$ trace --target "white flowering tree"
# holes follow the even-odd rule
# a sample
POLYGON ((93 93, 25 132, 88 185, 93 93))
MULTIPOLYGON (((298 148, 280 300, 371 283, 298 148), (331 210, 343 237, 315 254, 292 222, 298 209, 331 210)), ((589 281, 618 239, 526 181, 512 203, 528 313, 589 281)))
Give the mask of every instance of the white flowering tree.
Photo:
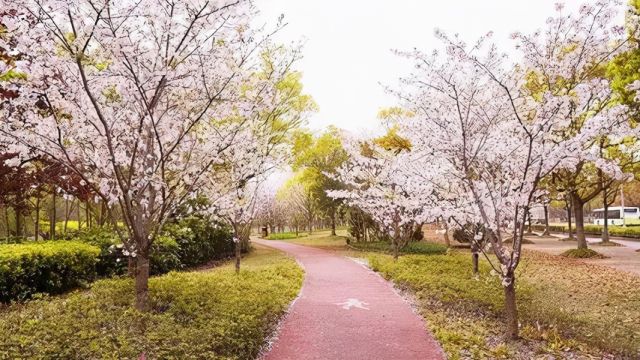
POLYGON ((19 92, 20 96, 6 102, 2 108, 0 133, 16 152, 40 154, 67 166, 109 206, 109 212, 121 212, 125 227, 118 228, 127 250, 136 257, 136 308, 145 311, 148 307, 149 250, 156 236, 170 213, 184 201, 222 159, 221 154, 233 144, 247 139, 235 136, 242 130, 241 122, 221 121, 232 116, 249 118, 261 111, 253 96, 243 96, 243 89, 256 62, 252 60, 263 39, 248 27, 253 10, 250 3, 244 0, 192 1, 129 0, 115 1, 95 0, 65 1, 43 0, 17 0, 11 3, 16 11, 4 12, 2 20, 12 37, 2 36, 1 46, 26 55, 14 69, 26 75, 2 84, 3 88, 19 92))
POLYGON ((592 137, 576 145, 576 150, 569 155, 570 160, 557 169, 549 180, 549 185, 567 194, 571 201, 576 222, 576 236, 579 248, 587 248, 584 230, 583 205, 606 191, 613 183, 625 179, 625 164, 632 162, 624 158, 631 150, 628 136, 634 134, 627 115, 627 107, 619 105, 618 94, 612 89, 612 85, 606 76, 607 65, 628 48, 634 34, 626 31, 623 26, 614 24, 613 20, 619 12, 619 1, 600 0, 593 3, 581 5, 577 14, 565 14, 561 4, 556 5, 557 16, 547 19, 546 31, 529 34, 515 33, 513 36, 524 60, 518 65, 527 78, 523 88, 524 96, 538 100, 544 95, 553 97, 562 103, 566 110, 563 114, 565 122, 561 129, 557 129, 557 142, 571 138, 595 123, 607 131, 601 136, 592 137), (615 161, 606 160, 616 153, 615 161))
POLYGON ((394 258, 398 258, 399 250, 409 242, 416 226, 428 221, 436 219, 430 214, 435 204, 429 202, 432 198, 433 190, 430 183, 424 182, 417 182, 412 167, 413 163, 408 161, 406 153, 398 153, 393 150, 387 150, 371 141, 352 139, 344 139, 344 147, 348 154, 348 159, 344 165, 339 168, 336 177, 346 189, 338 190, 329 190, 328 194, 332 197, 344 200, 348 205, 356 207, 370 215, 384 233, 390 237, 394 258))
POLYGON ((257 110, 241 114, 235 113, 223 122, 235 124, 240 130, 235 132, 232 144, 219 154, 219 164, 206 174, 206 185, 199 191, 204 191, 206 196, 214 199, 210 211, 230 224, 234 230, 234 240, 236 244, 236 271, 239 272, 241 250, 248 250, 251 224, 260 211, 259 203, 260 187, 270 173, 284 162, 291 150, 287 140, 292 131, 306 121, 306 117, 315 107, 313 100, 302 92, 299 73, 292 71, 291 67, 299 57, 299 48, 288 50, 282 47, 270 48, 261 54, 262 65, 243 86, 242 99, 257 110))
POLYGON ((444 57, 436 52, 429 55, 417 51, 401 54, 415 61, 415 73, 403 80, 403 89, 397 93, 403 101, 403 105, 413 116, 401 121, 402 133, 412 144, 411 154, 415 164, 422 163, 421 179, 435 183, 443 217, 452 220, 455 226, 479 224, 473 228, 482 230, 473 236, 475 241, 486 240, 497 260, 495 264, 487 257, 501 278, 505 293, 505 310, 507 321, 507 338, 518 337, 518 325, 515 292, 516 271, 522 254, 521 247, 529 210, 540 193, 540 182, 546 176, 560 169, 574 169, 580 162, 587 162, 615 177, 623 176, 616 163, 597 156, 597 140, 605 136, 614 138, 630 131, 629 127, 620 127, 625 108, 608 103, 610 90, 606 81, 594 74, 576 80, 587 52, 598 52, 608 45, 613 53, 621 43, 608 41, 612 30, 607 29, 613 10, 609 2, 599 2, 596 7, 583 8, 579 17, 567 16, 549 20, 549 28, 543 37, 539 34, 514 36, 524 55, 524 63, 514 66, 488 42, 489 34, 470 47, 457 38, 438 33, 446 49, 444 57), (568 91, 561 91, 548 81, 564 82, 559 78, 572 79, 578 82, 568 91), (548 82, 532 85, 538 74, 533 68, 534 63, 547 78, 548 82), (580 127, 570 127, 579 118, 580 127), (590 24, 600 29, 593 33, 590 24))

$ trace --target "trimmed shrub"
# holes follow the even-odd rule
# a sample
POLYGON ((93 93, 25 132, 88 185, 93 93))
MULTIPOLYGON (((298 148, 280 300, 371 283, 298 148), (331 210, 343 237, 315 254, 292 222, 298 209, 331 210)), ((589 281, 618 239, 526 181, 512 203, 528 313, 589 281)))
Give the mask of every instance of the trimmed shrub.
POLYGON ((94 246, 74 241, 61 241, 59 242, 35 242, 19 244, 0 245, 0 302, 26 299, 37 293, 57 294, 85 284, 95 279, 96 275, 95 268, 100 249, 94 246))
POLYGON ((229 227, 203 218, 193 216, 182 219, 178 222, 167 224, 164 229, 165 235, 174 239, 178 247, 177 255, 182 267, 189 268, 204 265, 214 260, 218 260, 233 256, 235 247, 233 240, 232 232, 229 227))
MULTIPOLYGON (((634 225, 627 225, 626 227, 620 226, 616 226, 610 225, 608 228, 610 236, 616 236, 636 238, 640 238, 640 226, 634 225)), ((585 233, 591 235, 601 235, 602 231, 602 226, 600 225, 586 224, 584 227, 585 233)), ((555 232, 568 233, 568 225, 550 225, 549 228, 551 232, 555 232)), ((545 228, 544 225, 533 225, 532 228, 537 231, 544 231, 545 228)), ((572 231, 575 235, 575 226, 572 226, 572 231)))

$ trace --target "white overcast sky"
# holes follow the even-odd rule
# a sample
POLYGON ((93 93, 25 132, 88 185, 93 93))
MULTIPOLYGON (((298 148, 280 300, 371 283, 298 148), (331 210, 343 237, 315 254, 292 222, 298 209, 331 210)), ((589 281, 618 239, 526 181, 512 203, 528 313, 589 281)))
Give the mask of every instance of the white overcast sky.
MULTIPOLYGON (((494 31, 494 39, 504 51, 512 47, 508 36, 515 30, 527 32, 544 27, 546 18, 554 14, 554 4, 559 0, 460 0, 455 1, 393 0, 255 0, 261 14, 258 21, 273 24, 281 13, 288 25, 276 36, 278 41, 286 43, 304 39, 303 57, 296 69, 302 72, 305 91, 314 97, 319 106, 319 112, 310 118, 309 127, 318 130, 330 124, 352 131, 366 130, 370 131, 378 127, 376 115, 380 108, 393 105, 396 100, 385 92, 380 84, 395 85, 399 77, 408 74, 412 68, 410 62, 391 53, 391 49, 410 50, 415 47, 429 52, 440 44, 434 37, 434 29, 439 28, 448 33, 459 33, 463 39, 472 42, 488 31, 494 31)), ((585 1, 579 0, 565 1, 565 11, 574 10, 585 1)))

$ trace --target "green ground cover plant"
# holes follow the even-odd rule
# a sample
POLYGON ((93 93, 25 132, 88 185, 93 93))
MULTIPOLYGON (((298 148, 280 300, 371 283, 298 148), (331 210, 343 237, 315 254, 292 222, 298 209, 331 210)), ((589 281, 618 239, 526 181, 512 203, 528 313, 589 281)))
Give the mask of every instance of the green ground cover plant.
POLYGON ((230 266, 195 272, 174 272, 150 279, 151 301, 151 312, 141 313, 132 308, 134 297, 131 279, 105 279, 93 283, 90 290, 75 292, 62 297, 37 299, 24 304, 14 304, 0 310, 0 358, 137 359, 143 354, 149 359, 254 359, 278 320, 299 292, 304 274, 293 260, 274 250, 259 248, 244 259, 243 268, 238 276, 230 266))
MULTIPOLYGON (((405 247, 400 250, 400 254, 442 254, 446 253, 447 249, 445 245, 421 241, 419 242, 410 242, 405 247)), ((375 242, 350 242, 350 246, 359 250, 390 253, 392 252, 391 246, 388 242, 382 241, 377 241, 375 242)))
POLYGON ((418 305, 430 328, 451 359, 468 358, 509 358, 527 359, 542 354, 550 354, 558 358, 568 358, 584 356, 601 357, 608 353, 623 358, 634 359, 640 357, 640 293, 636 292, 640 285, 640 278, 602 266, 586 264, 580 261, 527 250, 519 270, 517 287, 518 303, 522 324, 522 341, 506 344, 500 337, 503 325, 500 319, 503 306, 502 287, 498 278, 494 276, 487 261, 480 262, 480 274, 474 277, 471 273, 470 255, 466 252, 451 251, 444 255, 404 255, 394 262, 391 256, 371 253, 367 257, 372 268, 416 296, 418 305))
POLYGON ((267 240, 286 240, 299 238, 307 236, 307 234, 305 233, 300 233, 296 234, 295 232, 284 232, 280 233, 272 233, 268 235, 267 240))

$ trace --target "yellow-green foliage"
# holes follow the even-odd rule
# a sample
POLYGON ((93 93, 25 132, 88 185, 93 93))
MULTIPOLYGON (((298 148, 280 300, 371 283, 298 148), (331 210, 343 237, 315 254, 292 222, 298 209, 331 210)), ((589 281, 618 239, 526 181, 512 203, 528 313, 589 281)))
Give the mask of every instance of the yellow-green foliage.
POLYGON ((498 278, 490 275, 490 267, 486 261, 480 262, 480 276, 474 277, 471 273, 471 258, 468 252, 453 251, 445 255, 404 255, 395 262, 389 255, 375 254, 369 255, 370 265, 385 276, 415 293, 423 316, 451 359, 464 358, 530 358, 526 354, 522 356, 523 348, 536 352, 550 353, 559 358, 575 356, 575 352, 600 356, 600 351, 595 348, 633 358, 640 354, 640 289, 640 278, 611 269, 561 257, 526 251, 517 273, 517 298, 524 341, 507 346, 495 346, 496 341, 500 340, 505 325, 501 319, 504 299, 503 290, 498 278))
POLYGON ((144 352, 149 359, 254 359, 275 323, 298 293, 302 283, 303 273, 293 260, 272 251, 259 249, 256 254, 248 257, 240 274, 236 275, 232 267, 227 266, 209 271, 174 273, 150 279, 151 312, 139 313, 131 308, 134 298, 133 285, 130 279, 101 280, 93 284, 91 290, 72 294, 63 298, 37 300, 22 306, 11 306, 0 313, 0 358, 123 359, 137 359, 144 352))
POLYGON ((27 298, 37 293, 57 294, 84 284, 94 279, 96 275, 95 267, 100 249, 94 246, 78 242, 66 241, 50 242, 0 245, 0 302, 27 298))

